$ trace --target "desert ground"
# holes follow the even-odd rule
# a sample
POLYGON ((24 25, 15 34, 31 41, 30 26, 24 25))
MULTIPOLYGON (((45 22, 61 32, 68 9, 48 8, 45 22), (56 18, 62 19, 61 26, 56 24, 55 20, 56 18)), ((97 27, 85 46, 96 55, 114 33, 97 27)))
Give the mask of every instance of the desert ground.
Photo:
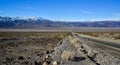
POLYGON ((99 27, 62 27, 60 28, 0 28, 0 32, 120 32, 120 27, 111 28, 99 27))
MULTIPOLYGON (((32 31, 20 31, 19 33, 19 30, 12 32, 10 31, 12 30, 5 30, 0 32, 0 65, 120 65, 120 49, 116 50, 112 48, 105 46, 97 44, 96 43, 98 42, 94 42, 90 41, 80 38, 77 37, 72 34, 74 32, 72 31, 64 32, 56 31, 52 31, 48 32, 44 31, 36 31, 38 32, 32 31)), ((94 37, 100 37, 98 38, 104 39, 108 38, 108 40, 115 40, 119 41, 120 39, 119 37, 120 33, 120 32, 113 32, 78 32, 79 34, 88 35, 94 37)))
POLYGON ((44 57, 47 54, 53 52, 55 47, 56 47, 60 44, 63 37, 70 35, 70 33, 66 33, 62 32, 64 33, 60 32, 61 33, 53 32, 55 33, 49 32, 41 32, 43 33, 39 32, 0 32, 0 50, 1 48, 0 53, 0 65, 25 65, 25 64, 30 65, 34 64, 34 62, 37 62, 41 60, 43 56, 44 57))

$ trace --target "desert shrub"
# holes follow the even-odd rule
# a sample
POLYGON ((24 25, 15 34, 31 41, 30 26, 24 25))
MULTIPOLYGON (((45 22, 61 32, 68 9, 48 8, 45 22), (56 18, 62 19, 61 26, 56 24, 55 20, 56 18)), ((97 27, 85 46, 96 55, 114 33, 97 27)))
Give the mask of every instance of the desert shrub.
POLYGON ((115 40, 120 39, 120 36, 113 37, 115 38, 115 40))
POLYGON ((64 37, 68 36, 72 36, 72 33, 69 32, 69 33, 64 34, 64 37))
POLYGON ((87 55, 91 57, 95 56, 94 55, 94 54, 93 50, 89 49, 87 55))
POLYGON ((76 48, 79 48, 80 46, 80 42, 79 44, 78 38, 76 38, 69 36, 70 41, 69 39, 69 41, 71 44, 72 45, 76 48))
POLYGON ((74 58, 75 54, 75 52, 73 51, 68 50, 64 50, 61 55, 61 59, 65 60, 69 60, 74 58))
POLYGON ((70 42, 72 44, 76 43, 77 41, 77 39, 73 37, 69 36, 70 42))

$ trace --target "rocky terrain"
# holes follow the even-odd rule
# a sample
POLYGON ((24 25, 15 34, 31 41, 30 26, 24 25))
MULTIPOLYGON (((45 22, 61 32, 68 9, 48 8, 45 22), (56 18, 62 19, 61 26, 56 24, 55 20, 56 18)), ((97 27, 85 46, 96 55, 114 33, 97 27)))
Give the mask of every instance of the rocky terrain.
POLYGON ((38 33, 40 32, 0 32, 0 50, 1 48, 0 53, 0 65, 38 65, 39 63, 43 63, 44 57, 45 59, 46 54, 53 52, 55 47, 58 45, 59 45, 59 44, 63 37, 69 35, 69 33, 61 33, 63 32, 59 33, 55 32, 53 33, 47 32, 49 33, 44 32, 38 33))
POLYGON ((65 39, 64 39, 63 43, 57 48, 55 52, 53 52, 53 56, 56 56, 54 57, 57 61, 61 61, 61 64, 59 65, 120 65, 120 59, 116 58, 113 56, 98 48, 91 47, 91 45, 89 45, 89 43, 84 40, 79 39, 75 37, 69 37, 65 39))
POLYGON ((19 33, 14 34, 12 33, 8 35, 8 33, 2 33, 2 35, 0 34, 1 37, 0 42, 0 65, 120 65, 120 58, 115 57, 101 49, 93 46, 96 46, 93 44, 89 44, 89 41, 83 40, 85 39, 80 39, 75 36, 70 34, 70 33, 35 33, 24 33, 24 35, 23 35, 19 33), (12 37, 9 37, 10 36, 12 37))

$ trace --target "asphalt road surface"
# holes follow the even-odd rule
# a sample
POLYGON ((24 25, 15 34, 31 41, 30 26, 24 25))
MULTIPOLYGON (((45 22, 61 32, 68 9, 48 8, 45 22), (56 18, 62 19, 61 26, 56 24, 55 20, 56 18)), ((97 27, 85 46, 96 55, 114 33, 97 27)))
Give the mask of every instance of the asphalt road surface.
POLYGON ((97 42, 97 43, 109 46, 113 48, 115 48, 119 50, 120 50, 120 42, 118 41, 106 40, 93 37, 80 34, 76 33, 73 33, 73 35, 79 38, 85 39, 90 41, 97 42))

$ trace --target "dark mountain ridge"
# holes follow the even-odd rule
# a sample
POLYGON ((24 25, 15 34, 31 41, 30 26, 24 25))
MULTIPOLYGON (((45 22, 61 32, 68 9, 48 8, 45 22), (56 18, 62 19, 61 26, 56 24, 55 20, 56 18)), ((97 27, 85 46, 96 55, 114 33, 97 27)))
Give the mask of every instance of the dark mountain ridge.
POLYGON ((90 21, 86 22, 78 21, 77 22, 67 21, 68 22, 62 21, 56 21, 45 19, 40 17, 28 18, 14 17, 1 17, 0 15, 0 28, 8 28, 12 27, 13 28, 27 28, 25 27, 30 28, 41 28, 41 27, 45 28, 49 27, 47 28, 53 28, 68 27, 120 27, 120 21, 98 21, 88 22, 90 21))

